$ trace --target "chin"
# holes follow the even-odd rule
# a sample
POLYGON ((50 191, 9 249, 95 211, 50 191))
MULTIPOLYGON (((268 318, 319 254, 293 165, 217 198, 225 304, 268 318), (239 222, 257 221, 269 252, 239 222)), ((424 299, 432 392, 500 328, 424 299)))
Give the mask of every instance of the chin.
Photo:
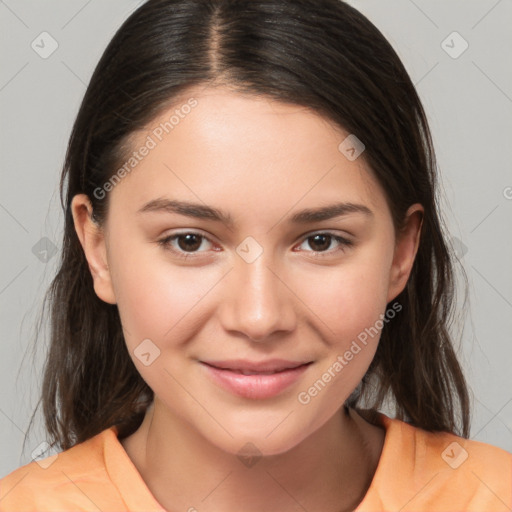
POLYGON ((284 432, 280 435, 273 435, 266 437, 267 434, 261 434, 239 432, 238 434, 234 434, 234 438, 228 440, 224 443, 220 444, 216 443, 218 447, 228 453, 238 456, 242 461, 252 457, 258 458, 263 456, 267 457, 280 455, 285 453, 292 449, 301 443, 305 437, 304 432, 284 432))
POLYGON ((308 425, 308 421, 303 418, 299 418, 296 411, 289 415, 290 410, 286 410, 276 419, 272 416, 261 414, 262 421, 250 421, 246 418, 224 423, 226 430, 233 436, 223 435, 214 439, 210 438, 210 442, 226 452, 240 456, 245 455, 244 450, 250 455, 252 451, 261 456, 271 456, 283 454, 297 446, 317 429, 312 425, 308 425))

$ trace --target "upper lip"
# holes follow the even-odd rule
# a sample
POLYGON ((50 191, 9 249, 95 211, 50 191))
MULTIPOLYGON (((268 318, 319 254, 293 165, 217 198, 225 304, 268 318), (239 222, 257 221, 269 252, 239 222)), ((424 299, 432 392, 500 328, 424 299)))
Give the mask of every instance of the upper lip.
POLYGON ((201 361, 206 364, 222 369, 236 370, 260 372, 280 371, 282 370, 295 368, 309 363, 313 361, 292 361, 281 359, 273 359, 261 361, 253 361, 241 359, 236 359, 232 360, 208 361, 201 361))

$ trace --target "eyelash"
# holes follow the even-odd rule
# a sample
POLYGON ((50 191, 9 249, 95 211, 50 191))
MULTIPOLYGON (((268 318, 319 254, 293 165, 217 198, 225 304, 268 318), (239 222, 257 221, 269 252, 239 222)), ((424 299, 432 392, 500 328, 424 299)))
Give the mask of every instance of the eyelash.
MULTIPOLYGON (((303 238, 300 245, 309 239, 319 235, 326 235, 331 237, 331 238, 342 245, 333 251, 305 251, 314 253, 314 258, 323 258, 332 255, 333 253, 344 252, 346 248, 353 246, 354 242, 328 231, 324 232, 316 232, 303 238)), ((194 255, 202 253, 186 253, 175 249, 169 244, 173 241, 182 236, 189 235, 195 235, 212 243, 210 239, 201 233, 192 231, 187 231, 166 237, 158 241, 158 244, 163 247, 163 248, 172 252, 177 256, 184 259, 191 257, 197 257, 194 255)))

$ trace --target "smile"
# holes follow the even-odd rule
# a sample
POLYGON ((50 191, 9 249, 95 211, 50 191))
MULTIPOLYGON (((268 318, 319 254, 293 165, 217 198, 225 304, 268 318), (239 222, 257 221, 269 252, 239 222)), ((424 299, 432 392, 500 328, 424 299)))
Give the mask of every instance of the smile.
POLYGON ((225 390, 240 397, 251 399, 266 399, 277 395, 296 382, 313 362, 301 363, 295 363, 276 361, 266 363, 244 363, 234 362, 224 363, 220 362, 212 363, 201 362, 202 367, 206 370, 207 376, 216 384, 225 390))

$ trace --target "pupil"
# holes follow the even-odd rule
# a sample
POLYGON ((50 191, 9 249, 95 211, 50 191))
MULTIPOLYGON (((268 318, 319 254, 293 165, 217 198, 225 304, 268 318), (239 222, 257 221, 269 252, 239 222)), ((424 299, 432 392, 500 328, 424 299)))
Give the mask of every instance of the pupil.
MULTIPOLYGON (((323 245, 323 249, 327 249, 329 246, 330 235, 323 235, 319 234, 313 236, 314 244, 318 246, 318 245, 316 242, 317 239, 322 239, 327 240, 327 243, 321 244, 319 245, 323 245)), ((321 247, 320 251, 322 249, 321 247)))
POLYGON ((201 243, 196 241, 195 245, 192 241, 192 246, 189 242, 194 238, 199 239, 198 235, 192 234, 188 234, 186 235, 182 235, 178 240, 180 248, 184 250, 192 250, 196 249, 200 247, 201 243), (184 244, 183 244, 179 242, 185 238, 188 242, 184 244))

